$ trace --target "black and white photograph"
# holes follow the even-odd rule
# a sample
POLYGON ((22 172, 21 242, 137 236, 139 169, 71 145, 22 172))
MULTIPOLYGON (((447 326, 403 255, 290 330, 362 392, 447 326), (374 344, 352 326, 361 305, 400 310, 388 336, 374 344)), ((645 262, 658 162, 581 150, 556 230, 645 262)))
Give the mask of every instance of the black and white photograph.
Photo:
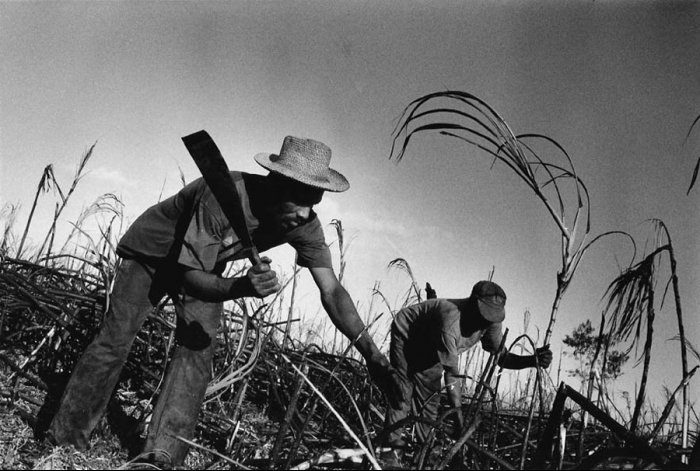
POLYGON ((0 469, 700 469, 700 131, 700 1, 691 0, 0 0, 0 469))

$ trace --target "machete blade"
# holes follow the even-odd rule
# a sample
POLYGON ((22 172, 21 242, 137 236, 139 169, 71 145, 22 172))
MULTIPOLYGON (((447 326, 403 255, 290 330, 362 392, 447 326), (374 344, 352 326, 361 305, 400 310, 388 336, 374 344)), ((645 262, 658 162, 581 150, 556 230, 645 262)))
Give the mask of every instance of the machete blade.
POLYGON ((234 231, 241 241, 244 253, 254 266, 261 262, 258 252, 252 241, 243 210, 241 199, 230 173, 227 165, 221 153, 213 140, 206 131, 202 130, 181 138, 199 169, 205 181, 215 197, 234 231))

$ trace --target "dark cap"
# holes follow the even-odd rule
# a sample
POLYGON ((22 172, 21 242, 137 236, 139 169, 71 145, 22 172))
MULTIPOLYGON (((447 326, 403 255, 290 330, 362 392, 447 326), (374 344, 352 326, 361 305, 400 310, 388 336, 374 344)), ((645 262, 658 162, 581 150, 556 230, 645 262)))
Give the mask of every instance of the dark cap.
POLYGON ((492 323, 502 322, 505 317, 505 311, 506 295, 502 288, 494 282, 484 280, 476 283, 474 286, 470 297, 477 301, 479 312, 483 318, 492 323))

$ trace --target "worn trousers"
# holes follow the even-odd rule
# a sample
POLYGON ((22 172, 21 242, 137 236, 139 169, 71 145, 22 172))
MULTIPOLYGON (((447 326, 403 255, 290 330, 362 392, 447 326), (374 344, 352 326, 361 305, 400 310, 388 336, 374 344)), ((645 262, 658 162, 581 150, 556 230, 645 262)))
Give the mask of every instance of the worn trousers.
MULTIPOLYGON (((402 390, 405 401, 397 407, 393 407, 389 404, 386 411, 385 429, 405 418, 410 414, 437 421, 440 401, 441 381, 444 367, 439 363, 419 371, 412 370, 410 360, 412 353, 411 345, 392 325, 390 351, 390 361, 400 377, 402 390)), ((417 421, 415 427, 416 440, 420 443, 426 442, 432 426, 417 421)), ((396 444, 401 442, 402 429, 401 427, 389 433, 386 441, 388 445, 396 444)))
POLYGON ((48 433, 56 444, 71 444, 80 449, 88 448, 90 435, 105 411, 135 338, 148 315, 167 293, 171 296, 177 313, 176 347, 153 411, 144 450, 157 461, 178 465, 184 461, 189 447, 176 437, 189 439, 193 437, 199 413, 211 375, 211 365, 216 339, 216 333, 222 314, 222 304, 204 302, 186 295, 181 287, 181 279, 177 267, 123 259, 118 268, 111 296, 110 305, 98 334, 86 350, 74 369, 48 433))

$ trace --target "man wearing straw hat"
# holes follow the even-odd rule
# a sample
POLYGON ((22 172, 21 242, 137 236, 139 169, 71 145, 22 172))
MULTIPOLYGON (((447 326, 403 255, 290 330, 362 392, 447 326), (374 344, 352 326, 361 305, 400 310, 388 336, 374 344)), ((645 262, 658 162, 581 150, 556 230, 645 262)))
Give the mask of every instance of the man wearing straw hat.
MULTIPOLYGON (((133 224, 121 239, 116 252, 121 257, 112 292, 110 306, 99 333, 90 345, 75 368, 48 433, 49 440, 57 444, 71 444, 81 449, 87 448, 90 434, 104 411, 135 338, 147 316, 165 295, 171 296, 177 312, 177 347, 165 377, 160 395, 154 409, 145 448, 155 461, 179 465, 186 457, 188 446, 176 437, 192 438, 211 373, 211 363, 224 301, 244 297, 264 297, 281 289, 276 273, 270 269, 270 258, 264 257, 243 276, 227 278, 222 276, 226 263, 244 257, 241 242, 206 183, 200 178, 189 184, 175 195, 149 208, 133 224)), ((298 264, 309 269, 320 293, 322 305, 335 325, 355 346, 365 359, 371 376, 391 398, 400 393, 396 376, 385 356, 380 353, 365 328, 349 295, 340 284, 333 270, 330 251, 325 242, 321 223, 311 207, 320 202, 325 191, 341 192, 350 188, 346 178, 330 167, 331 149, 319 141, 286 136, 279 154, 257 154, 254 160, 270 172, 265 176, 231 171, 252 240, 260 252, 285 243, 295 248, 298 264)))
MULTIPOLYGON (((491 281, 480 281, 474 285, 470 297, 461 299, 432 299, 404 308, 397 313, 391 327, 390 360, 400 379, 404 400, 396 407, 388 405, 385 424, 387 429, 408 416, 409 412, 433 421, 437 420, 442 376, 450 404, 457 409, 454 431, 455 436, 459 434, 463 426, 461 403, 462 396, 459 378, 459 355, 472 347, 479 341, 487 352, 497 352, 502 342, 502 323, 505 317, 506 294, 500 286, 491 281)), ((499 365, 508 369, 519 369, 539 366, 547 369, 553 358, 548 346, 538 348, 535 355, 522 356, 504 352, 500 357, 499 365)), ((389 433, 385 443, 393 448, 401 448, 406 445, 401 436, 402 428, 395 428, 389 433)), ((424 442, 433 426, 419 421, 416 425, 416 437, 418 442, 424 442)))

